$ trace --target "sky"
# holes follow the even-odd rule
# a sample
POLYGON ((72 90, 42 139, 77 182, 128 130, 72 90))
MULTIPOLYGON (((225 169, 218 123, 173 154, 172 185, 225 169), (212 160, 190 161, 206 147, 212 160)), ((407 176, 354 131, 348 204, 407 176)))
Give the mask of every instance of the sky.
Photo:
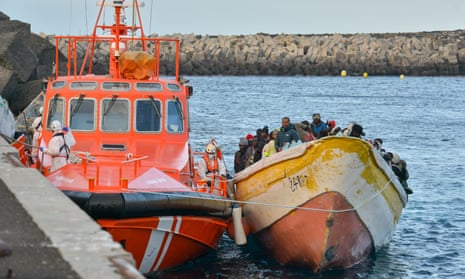
MULTIPOLYGON (((465 0, 311 0, 235 0, 231 1, 217 0, 179 0, 175 1, 145 0, 145 7, 141 8, 144 31, 148 34, 156 33, 162 35, 178 33, 185 34, 216 35, 243 35, 260 33, 277 34, 333 34, 420 32, 425 31, 450 31, 465 28, 465 0)), ((91 33, 98 11, 95 0, 0 0, 0 10, 14 20, 18 20, 31 24, 31 31, 35 33, 44 33, 48 35, 82 35, 91 33)), ((107 14, 106 23, 110 23, 110 13, 107 14)), ((127 9, 127 14, 131 14, 131 9, 127 9)))

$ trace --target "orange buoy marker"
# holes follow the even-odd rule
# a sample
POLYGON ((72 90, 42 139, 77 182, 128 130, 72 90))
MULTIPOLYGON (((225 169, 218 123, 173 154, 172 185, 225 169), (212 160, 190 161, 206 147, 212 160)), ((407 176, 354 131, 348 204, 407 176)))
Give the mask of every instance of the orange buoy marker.
POLYGON ((363 78, 367 78, 368 77, 368 73, 366 72, 363 73, 363 78))
POLYGON ((341 77, 346 77, 347 75, 347 71, 346 70, 342 70, 340 74, 341 77))
POLYGON ((236 244, 239 245, 244 245, 248 242, 246 236, 242 222, 242 213, 241 208, 239 205, 235 204, 233 208, 233 212, 232 213, 233 217, 234 231, 234 239, 236 244))

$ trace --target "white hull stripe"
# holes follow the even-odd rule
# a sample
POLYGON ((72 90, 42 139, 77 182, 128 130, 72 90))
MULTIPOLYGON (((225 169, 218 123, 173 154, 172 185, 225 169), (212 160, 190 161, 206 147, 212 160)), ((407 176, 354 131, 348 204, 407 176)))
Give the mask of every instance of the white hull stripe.
POLYGON ((176 228, 174 232, 178 233, 182 223, 182 217, 176 217, 176 222, 174 220, 174 217, 160 217, 159 222, 157 228, 152 230, 139 270, 142 274, 147 273, 157 269, 162 262, 167 252, 171 242, 173 236, 172 231, 174 221, 175 222, 176 228), (165 237, 166 233, 168 233, 168 236, 163 246, 163 241, 165 237), (155 269, 152 270, 152 265, 153 267, 156 263, 155 269))
MULTIPOLYGON (((153 270, 150 271, 153 271, 157 270, 160 268, 159 267, 163 261, 166 254, 170 246, 171 241, 175 234, 178 234, 182 223, 182 217, 178 216, 175 216, 176 220, 175 224, 174 233, 169 233, 168 237, 164 246, 163 249, 162 253, 158 258, 156 262, 156 264, 153 270)), ((172 226, 171 228, 170 226, 170 231, 173 230, 172 226)))

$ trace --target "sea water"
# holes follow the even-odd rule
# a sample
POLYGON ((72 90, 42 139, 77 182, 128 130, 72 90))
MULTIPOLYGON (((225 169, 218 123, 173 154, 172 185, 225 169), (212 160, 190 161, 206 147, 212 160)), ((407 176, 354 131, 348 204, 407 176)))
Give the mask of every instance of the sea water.
POLYGON ((255 134, 256 129, 267 126, 271 129, 280 127, 282 116, 289 116, 292 122, 311 121, 312 113, 320 113, 323 120, 333 119, 342 129, 352 121, 362 125, 367 139, 382 138, 386 151, 395 151, 407 162, 410 175, 409 184, 414 192, 404 210, 391 242, 373 256, 353 268, 342 271, 333 271, 317 274, 297 268, 282 267, 272 259, 250 238, 247 246, 238 247, 225 234, 218 250, 178 268, 156 274, 154 278, 465 278, 465 141, 462 137, 465 126, 465 77, 368 77, 261 77, 249 76, 245 77, 186 77, 194 87, 194 94, 190 101, 191 129, 191 142, 194 150, 202 150, 210 138, 215 138, 223 150, 228 169, 232 172, 234 152, 238 150, 239 139, 249 133, 255 134))

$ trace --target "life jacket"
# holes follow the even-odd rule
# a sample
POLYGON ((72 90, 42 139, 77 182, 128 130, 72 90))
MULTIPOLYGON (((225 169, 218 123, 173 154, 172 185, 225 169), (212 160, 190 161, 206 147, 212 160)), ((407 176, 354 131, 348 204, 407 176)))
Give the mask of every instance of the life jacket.
POLYGON ((59 136, 61 136, 63 139, 64 144, 60 147, 59 151, 60 153, 64 150, 66 154, 66 158, 69 159, 70 148, 69 147, 66 143, 65 136, 64 138, 64 133, 57 133, 52 136, 52 137, 59 136))
POLYGON ((212 160, 209 158, 207 154, 204 154, 203 158, 205 162, 207 167, 208 173, 217 173, 219 169, 218 163, 218 159, 216 158, 215 158, 212 160))

